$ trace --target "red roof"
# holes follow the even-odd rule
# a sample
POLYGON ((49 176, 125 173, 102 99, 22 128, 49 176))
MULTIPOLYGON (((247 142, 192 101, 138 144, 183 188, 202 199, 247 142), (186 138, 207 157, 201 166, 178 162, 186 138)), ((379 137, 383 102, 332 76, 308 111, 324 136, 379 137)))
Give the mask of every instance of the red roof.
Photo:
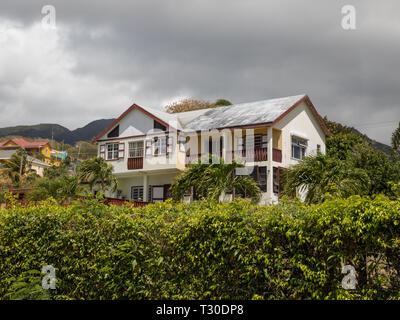
POLYGON ((15 138, 13 139, 7 140, 3 142, 0 143, 0 146, 4 146, 7 143, 11 141, 16 145, 22 147, 40 147, 45 145, 48 144, 48 141, 39 141, 31 142, 24 140, 26 139, 19 138, 15 138))

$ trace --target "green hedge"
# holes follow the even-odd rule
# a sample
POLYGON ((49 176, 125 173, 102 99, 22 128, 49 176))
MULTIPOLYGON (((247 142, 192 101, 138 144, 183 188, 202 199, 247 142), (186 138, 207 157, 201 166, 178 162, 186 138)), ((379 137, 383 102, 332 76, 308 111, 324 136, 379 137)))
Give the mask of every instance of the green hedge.
POLYGON ((16 205, 0 211, 0 298, 98 299, 365 299, 397 299, 400 295, 400 201, 390 201, 383 197, 371 199, 356 196, 345 200, 329 200, 320 205, 306 206, 296 201, 285 201, 273 207, 255 206, 245 201, 237 201, 227 204, 201 202, 188 205, 169 202, 138 208, 106 206, 94 199, 62 207, 49 200, 41 206, 22 208, 16 205), (40 270, 44 264, 56 267, 57 289, 40 293, 40 270), (340 286, 344 276, 341 272, 344 264, 355 266, 358 284, 356 290, 345 290, 340 286))

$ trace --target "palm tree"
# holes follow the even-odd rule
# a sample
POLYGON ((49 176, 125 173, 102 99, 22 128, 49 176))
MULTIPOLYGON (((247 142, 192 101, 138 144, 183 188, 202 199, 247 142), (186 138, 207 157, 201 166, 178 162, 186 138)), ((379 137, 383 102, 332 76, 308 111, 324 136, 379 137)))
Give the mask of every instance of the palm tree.
POLYGON ((5 162, 4 167, 5 168, 4 172, 11 180, 13 184, 17 186, 21 184, 23 177, 28 174, 32 173, 33 169, 30 169, 31 161, 29 161, 28 156, 25 149, 21 148, 16 151, 16 153, 12 154, 11 158, 5 162))
POLYGON ((103 158, 97 157, 83 161, 79 168, 79 177, 80 181, 84 181, 88 183, 92 191, 97 184, 103 192, 107 190, 113 192, 117 189, 118 181, 112 173, 113 171, 113 167, 110 163, 109 165, 103 158))
POLYGON ((284 171, 284 188, 283 195, 293 196, 297 191, 306 192, 305 201, 310 204, 322 202, 326 199, 327 195, 333 195, 340 198, 345 198, 357 194, 367 194, 369 189, 370 181, 367 173, 362 169, 354 167, 349 161, 345 161, 322 154, 315 156, 306 157, 296 165, 284 171))
MULTIPOLYGON (((206 164, 202 163, 190 164, 187 169, 175 178, 171 186, 174 200, 179 200, 183 198, 184 193, 193 186, 199 196, 217 201, 219 201, 224 194, 236 188, 242 190, 246 190, 253 202, 259 202, 261 195, 261 191, 256 182, 249 176, 236 175, 234 174, 237 168, 242 168, 244 165, 233 160, 232 163, 225 163, 222 158, 217 161, 210 161, 206 164)), ((210 155, 210 160, 214 160, 213 159, 210 155)))

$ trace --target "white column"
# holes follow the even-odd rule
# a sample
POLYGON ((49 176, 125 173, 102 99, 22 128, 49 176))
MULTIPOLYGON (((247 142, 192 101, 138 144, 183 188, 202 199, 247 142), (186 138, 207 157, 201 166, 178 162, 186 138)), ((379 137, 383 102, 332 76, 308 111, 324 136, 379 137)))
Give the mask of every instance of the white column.
POLYGON ((268 162, 267 171, 267 196, 270 202, 272 200, 273 192, 273 167, 272 163, 273 157, 273 140, 272 131, 273 133, 272 127, 268 127, 268 138, 267 159, 267 164, 268 162))
POLYGON ((148 202, 148 190, 149 186, 148 181, 148 176, 149 175, 145 174, 143 176, 143 201, 148 202))
POLYGON ((223 129, 225 130, 222 130, 223 143, 222 150, 222 156, 224 160, 225 163, 231 163, 232 161, 232 135, 231 130, 227 129, 223 129))

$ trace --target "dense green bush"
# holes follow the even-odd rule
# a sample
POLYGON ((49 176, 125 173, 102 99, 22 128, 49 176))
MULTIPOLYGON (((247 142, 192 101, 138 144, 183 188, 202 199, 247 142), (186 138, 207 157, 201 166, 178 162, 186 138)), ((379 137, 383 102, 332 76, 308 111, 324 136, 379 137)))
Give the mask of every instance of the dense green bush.
MULTIPOLYGON (((348 199, 328 200, 321 204, 308 206, 296 201, 284 201, 274 207, 256 206, 242 200, 226 204, 203 202, 188 205, 169 202, 140 208, 105 206, 95 199, 63 207, 49 200, 40 206, 23 208, 16 205, 0 210, 0 299, 17 298, 26 275, 47 265, 56 267, 57 287, 47 295, 53 299, 258 299, 398 299, 400 287, 400 201, 390 201, 382 196, 372 199, 355 196, 348 199), (358 289, 346 291, 340 287, 344 276, 341 272, 344 264, 353 265, 357 272, 358 289)), ((28 289, 38 281, 36 276, 32 281, 26 280, 28 289)), ((19 296, 27 298, 26 287, 19 296)))

